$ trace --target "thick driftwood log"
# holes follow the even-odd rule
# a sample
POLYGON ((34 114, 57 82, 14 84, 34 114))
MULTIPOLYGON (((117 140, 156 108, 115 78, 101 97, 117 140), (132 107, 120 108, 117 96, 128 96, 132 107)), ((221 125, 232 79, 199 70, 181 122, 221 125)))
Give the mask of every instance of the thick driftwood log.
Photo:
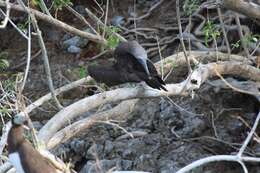
POLYGON ((84 130, 88 128, 99 121, 105 121, 110 119, 117 120, 125 120, 127 116, 131 113, 134 107, 138 100, 139 99, 132 99, 134 100, 130 100, 122 102, 110 110, 95 114, 91 115, 91 116, 76 122, 66 127, 57 133, 49 140, 47 144, 47 148, 50 149, 56 146, 61 143, 63 143, 72 137, 84 130))

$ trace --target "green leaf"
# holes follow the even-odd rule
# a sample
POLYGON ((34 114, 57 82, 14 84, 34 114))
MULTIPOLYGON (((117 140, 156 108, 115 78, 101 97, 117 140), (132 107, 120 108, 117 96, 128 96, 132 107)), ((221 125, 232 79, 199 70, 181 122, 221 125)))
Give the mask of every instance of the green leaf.
POLYGON ((0 71, 4 71, 6 69, 10 66, 9 62, 5 59, 0 59, 0 71))
POLYGON ((81 79, 86 77, 87 76, 87 72, 85 66, 84 68, 83 66, 79 68, 79 76, 81 79))
POLYGON ((200 0, 185 0, 183 7, 183 12, 184 10, 185 15, 189 16, 193 14, 198 8, 200 3, 200 0))
POLYGON ((60 10, 65 6, 69 6, 73 5, 71 1, 72 0, 55 0, 53 1, 54 7, 54 8, 60 10))
POLYGON ((232 48, 239 48, 240 46, 240 41, 237 42, 230 45, 232 45, 232 48))
POLYGON ((108 41, 107 46, 109 48, 114 48, 119 44, 120 40, 116 35, 115 33, 119 32, 120 30, 120 28, 113 26, 109 26, 111 27, 106 27, 105 29, 107 37, 107 43, 108 41))
POLYGON ((211 38, 216 39, 218 39, 216 38, 220 36, 220 32, 217 30, 216 26, 212 21, 208 20, 203 29, 203 30, 205 37, 205 43, 207 47, 208 45, 208 40, 211 38))

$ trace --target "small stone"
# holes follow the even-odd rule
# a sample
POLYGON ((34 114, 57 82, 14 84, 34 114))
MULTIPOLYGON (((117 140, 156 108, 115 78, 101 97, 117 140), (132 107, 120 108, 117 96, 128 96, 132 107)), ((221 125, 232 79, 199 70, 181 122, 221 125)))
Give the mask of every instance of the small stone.
POLYGON ((40 130, 43 125, 38 121, 34 121, 33 123, 32 121, 33 126, 37 131, 40 130))
POLYGON ((128 158, 129 157, 130 158, 133 154, 134 156, 134 154, 133 150, 129 149, 125 149, 123 153, 122 154, 123 158, 128 158))
POLYGON ((85 142, 82 140, 76 139, 74 140, 70 143, 70 147, 77 153, 84 153, 85 151, 85 142))
POLYGON ((114 16, 111 21, 111 24, 114 26, 120 26, 124 24, 125 23, 124 18, 123 16, 114 16))
POLYGON ((87 162, 87 163, 80 172, 81 173, 94 173, 103 172, 107 172, 112 168, 116 166, 116 160, 100 160, 98 164, 99 164, 97 167, 97 163, 96 163, 92 161, 87 162), (99 170, 100 169, 102 170, 99 170))
POLYGON ((73 8, 77 11, 77 12, 83 16, 86 16, 87 14, 87 13, 84 6, 82 5, 78 5, 73 8))
POLYGON ((76 36, 74 37, 73 37, 64 41, 63 44, 64 48, 67 48, 71 46, 77 46, 80 39, 80 37, 76 36))
POLYGON ((111 151, 112 151, 114 146, 112 142, 111 141, 107 141, 105 142, 104 153, 111 153, 111 151))
POLYGON ((85 166, 81 169, 80 173, 95 173, 96 172, 95 169, 95 162, 93 161, 88 161, 86 165, 85 163, 85 166))
MULTIPOLYGON (((85 38, 82 38, 78 36, 70 37, 72 38, 67 38, 66 34, 64 37, 66 36, 66 39, 63 40, 66 40, 62 42, 63 46, 65 49, 71 46, 75 46, 81 48, 83 48, 88 44, 89 40, 85 38)), ((89 30, 84 30, 85 32, 89 32, 89 30)))
POLYGON ((72 45, 68 47, 67 51, 70 53, 77 54, 81 52, 81 49, 79 47, 72 45))
POLYGON ((98 157, 102 156, 103 152, 104 146, 100 144, 93 144, 88 150, 86 156, 87 159, 95 159, 95 156, 100 156, 98 157))
POLYGON ((118 160, 116 164, 118 169, 119 168, 122 170, 131 170, 133 165, 133 161, 127 160, 118 160))

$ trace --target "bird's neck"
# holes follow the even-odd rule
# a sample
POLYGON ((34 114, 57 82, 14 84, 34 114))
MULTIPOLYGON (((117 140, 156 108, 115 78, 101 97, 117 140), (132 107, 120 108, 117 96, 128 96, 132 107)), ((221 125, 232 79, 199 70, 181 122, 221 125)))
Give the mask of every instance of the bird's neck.
POLYGON ((17 150, 19 146, 19 144, 21 144, 25 139, 23 135, 24 130, 22 126, 13 126, 10 130, 9 135, 8 133, 8 138, 7 143, 8 141, 8 147, 9 153, 11 153, 17 151, 17 150))

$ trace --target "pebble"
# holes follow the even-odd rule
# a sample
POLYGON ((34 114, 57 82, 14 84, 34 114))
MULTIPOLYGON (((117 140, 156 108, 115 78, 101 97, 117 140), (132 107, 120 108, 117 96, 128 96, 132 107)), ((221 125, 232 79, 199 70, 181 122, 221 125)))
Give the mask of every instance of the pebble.
POLYGON ((114 26, 120 26, 124 24, 125 22, 124 17, 122 16, 114 16, 111 21, 111 24, 114 26))
POLYGON ((81 52, 81 48, 80 48, 76 46, 72 45, 68 47, 67 50, 69 53, 77 54, 81 52))

